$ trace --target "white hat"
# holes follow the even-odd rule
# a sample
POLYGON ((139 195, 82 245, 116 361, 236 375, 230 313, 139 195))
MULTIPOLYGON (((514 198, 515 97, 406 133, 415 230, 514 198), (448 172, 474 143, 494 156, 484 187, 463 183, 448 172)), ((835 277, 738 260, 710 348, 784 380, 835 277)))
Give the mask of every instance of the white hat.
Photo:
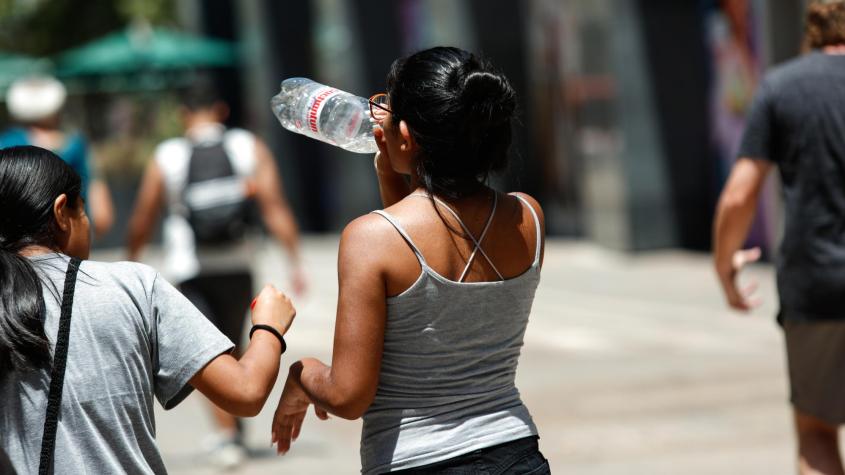
POLYGON ((9 88, 6 95, 7 107, 10 114, 15 120, 22 122, 35 122, 52 116, 59 112, 64 104, 67 96, 66 87, 56 79, 48 76, 35 76, 16 80, 9 88))

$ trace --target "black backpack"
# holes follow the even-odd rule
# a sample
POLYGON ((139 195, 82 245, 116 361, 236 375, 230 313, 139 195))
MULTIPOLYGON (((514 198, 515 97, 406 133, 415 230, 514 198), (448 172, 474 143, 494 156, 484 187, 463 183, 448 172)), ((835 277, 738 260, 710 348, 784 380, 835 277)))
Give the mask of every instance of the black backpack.
POLYGON ((236 174, 222 141, 214 144, 193 144, 183 196, 186 212, 186 217, 193 231, 197 245, 220 245, 238 241, 245 235, 248 226, 250 201, 247 196, 244 178, 236 174))

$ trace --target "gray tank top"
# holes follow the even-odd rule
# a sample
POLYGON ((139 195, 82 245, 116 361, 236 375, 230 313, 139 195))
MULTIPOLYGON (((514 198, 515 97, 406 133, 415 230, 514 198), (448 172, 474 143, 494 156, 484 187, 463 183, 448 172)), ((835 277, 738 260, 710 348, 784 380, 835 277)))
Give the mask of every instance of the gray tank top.
MULTIPOLYGON (((361 443, 362 474, 375 474, 425 465, 449 459, 469 452, 537 434, 537 430, 514 384, 516 369, 535 292, 540 279, 540 256, 542 239, 539 221, 532 207, 517 195, 533 215, 536 228, 536 252, 531 266, 522 275, 506 280, 496 271, 501 280, 489 282, 462 282, 473 260, 478 253, 495 267, 480 247, 495 212, 495 205, 482 234, 474 242, 476 247, 459 282, 449 280, 428 266, 423 255, 397 220, 384 211, 374 211, 389 221, 407 242, 419 260, 422 270, 418 280, 401 294, 387 299, 387 316, 379 383, 375 399, 364 415, 361 443)), ((457 217, 453 211, 441 201, 440 205, 457 217)), ((473 236, 461 222, 466 234, 473 236)))

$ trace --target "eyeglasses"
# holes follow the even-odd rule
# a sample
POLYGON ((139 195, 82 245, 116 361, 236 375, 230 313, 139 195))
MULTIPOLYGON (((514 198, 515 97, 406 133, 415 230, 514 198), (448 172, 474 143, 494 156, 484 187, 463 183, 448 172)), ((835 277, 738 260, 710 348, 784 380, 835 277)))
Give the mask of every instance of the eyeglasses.
POLYGON ((393 114, 393 111, 389 107, 389 99, 387 93, 378 93, 369 98, 369 104, 371 116, 374 120, 379 122, 385 119, 388 114, 393 114))

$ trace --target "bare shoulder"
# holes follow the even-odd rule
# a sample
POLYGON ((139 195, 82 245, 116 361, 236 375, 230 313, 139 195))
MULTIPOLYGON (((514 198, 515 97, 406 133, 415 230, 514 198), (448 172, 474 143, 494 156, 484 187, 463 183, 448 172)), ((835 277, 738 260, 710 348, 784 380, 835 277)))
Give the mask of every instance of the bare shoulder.
POLYGON ((541 225, 544 227, 545 222, 543 209, 537 200, 533 197, 523 192, 512 192, 507 195, 521 198, 530 205, 537 215, 541 225))
POLYGON ((275 168, 275 161, 269 148, 262 139, 254 135, 253 141, 254 145, 254 153, 255 159, 258 165, 263 167, 267 167, 269 166, 275 168))
POLYGON ((390 256, 404 245, 403 239, 389 221, 374 212, 359 217, 349 223, 342 232, 340 242, 339 259, 358 264, 388 264, 390 256))
POLYGON ((528 194, 520 192, 513 192, 508 195, 520 201, 519 206, 523 211, 523 235, 527 238, 532 235, 536 237, 532 238, 540 241, 539 251, 535 249, 534 253, 540 251, 538 256, 541 267, 544 260, 545 248, 545 222, 544 213, 538 201, 528 194), (527 203, 536 216, 539 223, 539 234, 537 231, 533 222, 533 217, 529 218, 525 215, 530 212, 523 203, 527 203))
POLYGON ((419 214, 418 211, 424 207, 431 207, 429 199, 420 195, 408 195, 401 200, 386 208, 383 210, 393 216, 398 217, 403 220, 415 219, 419 214))
POLYGON ((370 241, 374 239, 380 239, 388 236, 394 228, 385 218, 375 213, 369 213, 355 219, 346 225, 341 235, 341 241, 352 242, 363 240, 370 241))

